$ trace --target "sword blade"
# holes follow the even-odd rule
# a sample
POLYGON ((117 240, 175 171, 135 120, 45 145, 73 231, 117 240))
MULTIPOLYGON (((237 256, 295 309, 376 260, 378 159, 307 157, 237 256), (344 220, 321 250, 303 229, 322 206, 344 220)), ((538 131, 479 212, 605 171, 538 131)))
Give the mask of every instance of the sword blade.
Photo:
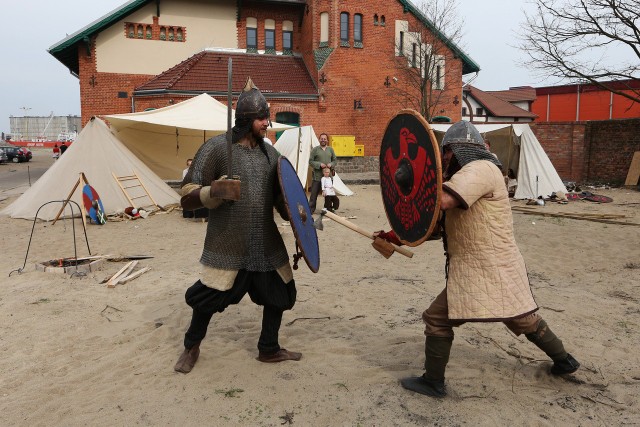
POLYGON ((228 80, 227 103, 227 169, 228 171, 227 176, 228 180, 233 178, 232 169, 232 58, 228 58, 228 80))

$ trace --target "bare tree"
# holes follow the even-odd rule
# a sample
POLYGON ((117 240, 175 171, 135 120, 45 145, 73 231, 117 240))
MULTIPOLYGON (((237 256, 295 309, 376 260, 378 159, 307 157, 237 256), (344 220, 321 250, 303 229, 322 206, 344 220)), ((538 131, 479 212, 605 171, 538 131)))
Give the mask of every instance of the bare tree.
POLYGON ((404 108, 412 108, 418 111, 429 121, 443 111, 443 106, 451 102, 443 96, 451 87, 460 89, 460 69, 452 65, 457 58, 453 49, 461 39, 464 22, 457 14, 457 0, 435 0, 421 2, 414 11, 418 18, 418 25, 413 25, 408 21, 398 23, 404 27, 396 32, 396 73, 391 94, 404 108))
POLYGON ((521 41, 520 48, 529 56, 525 62, 528 66, 539 71, 541 76, 565 79, 574 82, 588 82, 636 102, 640 102, 640 89, 638 84, 630 84, 640 82, 640 0, 533 0, 536 12, 526 14, 526 21, 520 36, 521 41), (609 53, 613 50, 624 50, 626 60, 615 62, 609 59, 609 53), (617 84, 610 84, 613 80, 617 84))

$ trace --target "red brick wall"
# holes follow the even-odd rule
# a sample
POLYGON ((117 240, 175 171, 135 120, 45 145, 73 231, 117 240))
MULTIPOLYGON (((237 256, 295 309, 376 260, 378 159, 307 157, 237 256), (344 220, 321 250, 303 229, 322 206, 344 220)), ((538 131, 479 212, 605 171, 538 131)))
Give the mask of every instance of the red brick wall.
POLYGON ((634 152, 640 150, 640 119, 629 119, 625 120, 611 120, 582 122, 532 123, 531 127, 561 178, 565 180, 580 182, 598 182, 619 185, 624 183, 634 152))
MULTIPOLYGON (((411 28, 419 25, 413 14, 404 12, 401 4, 394 0, 363 0, 356 2, 337 2, 333 0, 308 1, 308 9, 286 5, 245 2, 237 25, 239 48, 246 47, 246 17, 257 18, 258 49, 264 49, 264 19, 274 19, 276 24, 276 50, 282 50, 282 21, 288 20, 293 22, 294 51, 302 54, 312 79, 316 82, 322 101, 300 101, 269 99, 273 111, 293 111, 299 113, 301 125, 313 125, 316 132, 356 136, 356 144, 365 144, 365 156, 378 156, 383 133, 389 120, 401 109, 408 106, 398 102, 392 95, 393 88, 384 86, 385 78, 399 77, 395 53, 395 20, 408 20, 411 28), (320 12, 330 12, 329 45, 335 49, 319 71, 316 65, 313 51, 320 46, 320 12), (351 47, 340 47, 340 12, 349 12, 351 47), (353 17, 356 13, 362 15, 363 48, 353 48, 353 17), (374 25, 374 14, 385 17, 386 26, 374 25), (361 100, 363 110, 354 110, 354 100, 361 100), (318 80, 323 72, 327 80, 324 84, 318 80)), ((94 48, 90 57, 86 55, 85 49, 82 45, 78 50, 80 61, 80 87, 82 120, 85 124, 91 116, 132 112, 131 97, 134 88, 149 80, 153 76, 106 73, 96 73, 94 48), (118 98, 118 92, 127 92, 127 98, 118 98), (95 85, 89 84, 93 75, 95 85)), ((442 95, 443 104, 436 114, 450 116, 454 122, 461 119, 460 104, 453 105, 454 96, 461 97, 461 63, 459 59, 446 59, 446 90, 442 95)), ((184 99, 176 96, 136 97, 134 111, 142 111, 147 108, 159 108, 184 99)))

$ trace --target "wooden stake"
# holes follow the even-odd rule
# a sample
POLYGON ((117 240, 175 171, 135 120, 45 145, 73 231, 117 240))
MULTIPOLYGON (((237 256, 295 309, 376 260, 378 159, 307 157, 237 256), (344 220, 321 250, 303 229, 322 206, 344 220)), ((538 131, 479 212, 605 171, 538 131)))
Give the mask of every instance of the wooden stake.
POLYGON ((136 262, 136 265, 138 261, 131 261, 124 266, 115 274, 111 277, 107 283, 107 288, 112 288, 116 286, 118 282, 118 278, 127 270, 128 272, 132 271, 128 269, 133 265, 134 267, 136 262))

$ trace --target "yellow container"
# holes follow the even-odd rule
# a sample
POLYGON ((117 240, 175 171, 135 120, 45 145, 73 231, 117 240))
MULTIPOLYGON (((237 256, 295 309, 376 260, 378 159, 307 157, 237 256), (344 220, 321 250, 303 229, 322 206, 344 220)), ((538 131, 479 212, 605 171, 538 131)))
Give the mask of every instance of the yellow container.
POLYGON ((364 156, 364 145, 355 145, 354 157, 355 156, 364 156))
POLYGON ((337 157, 350 157, 354 156, 355 148, 355 136, 349 135, 334 135, 330 137, 330 145, 334 150, 337 157))

